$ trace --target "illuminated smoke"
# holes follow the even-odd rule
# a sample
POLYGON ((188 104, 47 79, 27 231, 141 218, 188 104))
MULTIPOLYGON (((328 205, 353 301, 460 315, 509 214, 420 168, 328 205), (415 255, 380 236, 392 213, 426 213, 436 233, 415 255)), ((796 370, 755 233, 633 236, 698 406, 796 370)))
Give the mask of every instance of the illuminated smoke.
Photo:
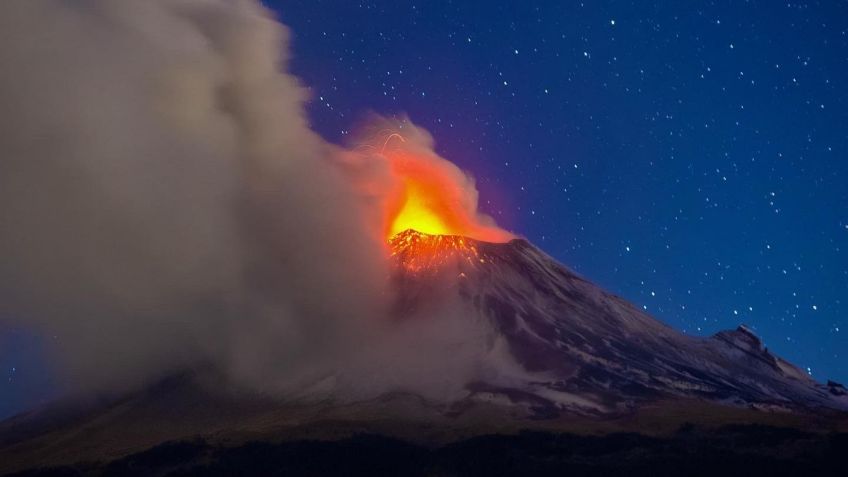
POLYGON ((380 116, 371 116, 361 134, 362 139, 355 149, 362 157, 358 161, 370 163, 369 170, 384 170, 383 182, 369 181, 371 192, 380 196, 383 211, 381 226, 385 237, 389 238, 407 229, 413 229, 424 233, 442 235, 459 235, 492 242, 505 242, 514 237, 508 232, 498 227, 490 216, 478 212, 478 192, 472 178, 451 162, 439 156, 434 150, 434 140, 428 132, 416 126, 406 116, 394 121, 380 116))

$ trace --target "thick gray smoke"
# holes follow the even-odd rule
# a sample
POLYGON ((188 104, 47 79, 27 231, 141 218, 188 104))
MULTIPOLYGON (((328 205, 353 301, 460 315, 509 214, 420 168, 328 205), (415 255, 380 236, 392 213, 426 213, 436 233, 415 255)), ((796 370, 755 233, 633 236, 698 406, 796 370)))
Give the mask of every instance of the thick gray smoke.
POLYGON ((0 63, 5 71, 0 77, 0 250, 0 303, 3 319, 35 326, 53 337, 64 369, 73 382, 108 386, 145 379, 200 360, 218 360, 239 376, 258 379, 276 375, 292 379, 306 361, 318 369, 379 314, 386 274, 381 238, 367 227, 352 193, 329 161, 331 148, 308 129, 303 114, 304 89, 284 72, 287 32, 254 1, 195 0, 147 1, 82 0, 11 0, 0 5, 0 63))
POLYGON ((0 106, 0 321, 0 326, 24 326, 48 335, 67 384, 84 389, 119 389, 138 385, 187 367, 213 364, 237 382, 269 391, 293 392, 326 378, 362 393, 383 389, 423 386, 433 393, 451 393, 449 371, 464 380, 476 365, 462 366, 434 349, 462 341, 483 342, 482 330, 444 314, 439 320, 417 322, 387 331, 388 274, 381 215, 333 159, 344 155, 309 130, 304 115, 305 90, 285 70, 288 32, 255 0, 237 0, 5 0, 0 5, 0 106))

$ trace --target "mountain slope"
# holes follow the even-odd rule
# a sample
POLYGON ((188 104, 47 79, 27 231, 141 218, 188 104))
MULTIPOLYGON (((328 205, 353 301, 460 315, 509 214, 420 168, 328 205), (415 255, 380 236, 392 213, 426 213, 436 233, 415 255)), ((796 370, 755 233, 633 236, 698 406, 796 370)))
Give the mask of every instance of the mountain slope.
POLYGON ((810 378, 805 372, 769 352, 747 327, 721 332, 708 339, 689 337, 665 325, 620 298, 606 292, 561 265, 525 240, 518 239, 505 243, 484 243, 461 237, 431 236, 410 230, 393 237, 391 244, 396 262, 396 279, 402 294, 398 311, 401 316, 427 304, 457 294, 494 328, 494 334, 506 341, 510 354, 528 374, 523 383, 473 382, 468 388, 477 393, 497 393, 515 400, 530 400, 539 413, 554 414, 562 410, 601 414, 618 413, 651 401, 673 398, 698 398, 720 403, 788 409, 848 409, 848 400, 810 378))

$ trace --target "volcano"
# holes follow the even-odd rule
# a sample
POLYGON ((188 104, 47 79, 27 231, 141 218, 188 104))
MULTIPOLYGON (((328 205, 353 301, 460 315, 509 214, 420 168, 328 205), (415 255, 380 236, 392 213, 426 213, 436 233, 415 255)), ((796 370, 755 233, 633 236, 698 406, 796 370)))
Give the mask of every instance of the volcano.
POLYGON ((167 443, 198 439, 220 450, 250 442, 334 441, 365 433, 431 445, 455 442, 475 436, 508 434, 527 430, 600 434, 623 431, 654 435, 677 430, 681 425, 762 424, 835 431, 845 429, 848 393, 838 382, 818 383, 796 366, 770 352, 752 330, 743 325, 705 338, 684 335, 568 269, 522 238, 496 244, 455 235, 430 235, 408 229, 389 238, 395 294, 392 317, 396 321, 423 320, 438 312, 440 303, 453 303, 461 311, 455 319, 468 320, 479 332, 477 358, 485 370, 463 384, 463 393, 438 400, 399 389, 367 399, 346 400, 321 392, 321 385, 297 398, 278 399, 263 395, 222 391, 222 380, 215 373, 196 370, 175 375, 147 389, 120 396, 59 402, 0 423, 0 472, 43 466, 74 465, 77 470, 130 458, 167 443))

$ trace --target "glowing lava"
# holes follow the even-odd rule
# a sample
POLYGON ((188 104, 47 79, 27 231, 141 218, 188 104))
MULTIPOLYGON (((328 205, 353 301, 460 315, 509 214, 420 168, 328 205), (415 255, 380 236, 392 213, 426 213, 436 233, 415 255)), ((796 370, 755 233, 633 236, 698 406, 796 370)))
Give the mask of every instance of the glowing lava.
MULTIPOLYGON (((389 241, 393 258, 409 272, 437 272, 444 269, 447 264, 454 263, 462 269, 473 268, 487 263, 487 259, 481 252, 477 241, 460 236, 452 235, 440 235, 424 234, 412 229, 408 229, 393 236, 389 241)), ((465 273, 460 273, 460 278, 464 277, 465 273)))
POLYGON ((411 229, 426 234, 460 236, 488 242, 506 242, 514 236, 496 226, 491 218, 477 211, 478 195, 473 180, 452 163, 440 157, 429 147, 424 147, 412 140, 408 140, 394 132, 386 138, 380 156, 386 159, 398 187, 398 193, 391 198, 386 209, 386 238, 390 239, 401 232, 411 229))
POLYGON ((436 201, 430 199, 431 195, 426 193, 419 184, 412 180, 406 179, 405 184, 405 197, 402 208, 392 222, 389 235, 391 237, 406 230, 412 229, 423 233, 435 235, 447 235, 452 233, 451 227, 447 224, 438 210, 440 204, 436 201))

